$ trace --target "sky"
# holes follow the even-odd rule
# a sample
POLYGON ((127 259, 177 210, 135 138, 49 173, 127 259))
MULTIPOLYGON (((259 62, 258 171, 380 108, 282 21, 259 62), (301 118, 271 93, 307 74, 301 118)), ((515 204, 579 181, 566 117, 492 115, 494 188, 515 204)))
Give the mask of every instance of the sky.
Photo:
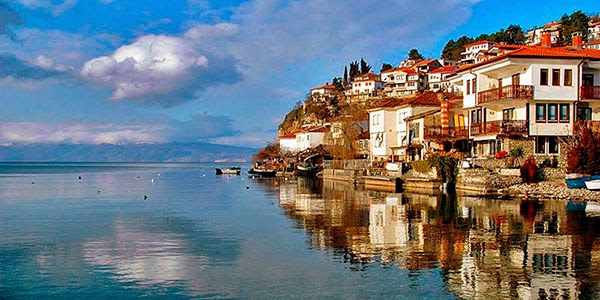
POLYGON ((447 41, 465 35, 473 37, 518 24, 525 30, 559 19, 564 14, 580 10, 586 13, 598 13, 600 9, 590 0, 547 1, 454 0, 344 1, 320 0, 290 1, 260 0, 151 0, 143 1, 109 0, 0 0, 0 145, 19 143, 137 143, 202 142, 259 148, 276 139, 278 125, 298 101, 303 101, 309 90, 343 74, 344 66, 363 57, 377 71, 383 63, 398 65, 414 47, 428 58, 438 58, 447 41))

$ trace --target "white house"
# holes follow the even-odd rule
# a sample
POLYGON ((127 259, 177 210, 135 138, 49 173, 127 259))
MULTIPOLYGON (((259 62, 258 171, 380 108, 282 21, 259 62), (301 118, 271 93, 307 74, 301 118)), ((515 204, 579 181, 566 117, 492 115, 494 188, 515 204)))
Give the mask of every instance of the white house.
POLYGON ((385 86, 384 89, 385 94, 390 97, 405 97, 415 95, 423 86, 423 76, 418 72, 413 69, 406 67, 401 67, 399 68, 394 68, 381 72, 382 80, 385 86))
POLYGON ((548 33, 540 46, 526 46, 479 63, 461 67, 449 80, 455 85, 460 87, 463 93, 463 110, 467 112, 466 119, 470 132, 469 136, 473 143, 472 153, 477 156, 487 156, 502 150, 508 150, 507 144, 512 143, 519 138, 532 141, 535 155, 559 155, 559 136, 567 136, 571 134, 575 119, 600 120, 600 104, 597 103, 600 98, 600 50, 582 49, 581 36, 574 36, 573 46, 565 47, 552 47, 548 33))
POLYGON ((317 126, 315 127, 307 128, 300 131, 296 133, 296 140, 298 151, 302 151, 307 149, 316 147, 320 145, 324 144, 325 137, 326 133, 330 131, 328 127, 322 126, 317 126))
POLYGON ((452 73, 457 67, 455 66, 444 66, 429 72, 428 77, 428 89, 435 92, 440 91, 448 91, 451 83, 447 79, 448 75, 452 73))
POLYGON ((371 72, 366 74, 355 76, 352 81, 352 94, 351 98, 356 99, 362 99, 370 97, 376 95, 378 91, 382 90, 383 86, 383 82, 381 80, 380 75, 371 72))
POLYGON ((297 152, 299 148, 298 145, 296 138, 296 134, 295 132, 284 135, 282 135, 278 137, 281 151, 285 153, 293 153, 297 152))
POLYGON ((337 89, 336 86, 332 85, 331 85, 327 82, 326 81, 325 85, 319 86, 311 89, 310 91, 311 95, 320 95, 335 94, 337 89))

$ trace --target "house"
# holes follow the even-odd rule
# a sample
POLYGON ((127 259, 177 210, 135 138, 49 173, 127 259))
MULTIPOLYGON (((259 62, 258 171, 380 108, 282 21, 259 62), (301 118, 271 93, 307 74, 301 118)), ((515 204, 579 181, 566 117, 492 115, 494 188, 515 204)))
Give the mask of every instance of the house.
MULTIPOLYGON (((421 129, 410 128, 406 122, 406 119, 411 116, 431 111, 440 108, 440 94, 442 99, 445 97, 455 97, 451 94, 445 93, 435 93, 428 91, 410 98, 397 98, 386 101, 373 108, 368 110, 369 115, 371 155, 374 160, 385 159, 392 157, 394 161, 400 160, 404 160, 412 147, 421 149, 428 146, 420 143, 416 143, 417 139, 420 140, 422 136, 421 129)), ((419 157, 422 157, 422 153, 419 149, 419 157)))
POLYGON ((588 41, 591 41, 600 39, 600 21, 598 21, 590 20, 590 22, 588 28, 588 41))
POLYGON ((380 75, 370 72, 370 73, 359 75, 354 77, 352 81, 352 88, 351 99, 355 100, 368 99, 366 98, 377 96, 379 92, 383 89, 383 83, 380 75))
POLYGON ((457 67, 453 65, 441 67, 429 72, 428 77, 428 89, 435 92, 440 91, 450 91, 450 83, 447 79, 448 75, 450 75, 457 67))
POLYGON ((583 48, 590 49, 600 50, 600 38, 595 40, 587 42, 583 44, 583 48))
POLYGON ((469 131, 469 138, 472 142, 471 152, 474 156, 485 157, 513 147, 522 147, 525 152, 545 156, 559 155, 559 138, 571 135, 575 120, 600 120, 600 51, 583 48, 581 35, 574 35, 572 45, 567 47, 553 47, 549 33, 545 33, 540 45, 523 47, 475 64, 463 66, 448 78, 450 82, 461 89, 463 94, 462 109, 469 131))
POLYGON ((361 114, 354 116, 346 116, 340 117, 331 122, 330 132, 325 139, 325 144, 332 146, 332 154, 335 156, 342 156, 349 155, 351 151, 355 151, 354 155, 361 157, 368 157, 368 141, 364 141, 369 139, 369 124, 368 115, 361 114), (354 144, 354 147, 347 147, 348 143, 354 144))
POLYGON ((423 73, 428 73, 432 71, 441 67, 442 67, 442 65, 439 60, 435 59, 429 59, 425 60, 422 60, 414 64, 413 64, 412 68, 418 72, 423 73))
POLYGON ((281 151, 284 153, 293 153, 297 152, 299 148, 298 145, 296 138, 296 134, 297 133, 293 132, 292 133, 281 135, 278 138, 280 146, 281 151))
POLYGON ((550 41, 552 44, 556 44, 560 41, 561 37, 562 26, 560 22, 550 22, 539 28, 534 28, 530 30, 526 33, 526 45, 536 45, 541 44, 545 33, 550 33, 550 41))
POLYGON ((320 86, 313 88, 310 90, 310 94, 314 96, 319 95, 329 95, 336 94, 337 87, 333 85, 329 85, 328 81, 327 83, 326 81, 325 85, 320 86))
POLYGON ((296 133, 296 137, 297 151, 303 151, 307 149, 316 147, 324 144, 325 138, 326 133, 331 130, 326 126, 314 126, 312 127, 306 128, 296 133))
POLYGON ((405 67, 397 67, 381 72, 381 76, 384 87, 383 91, 386 96, 391 97, 409 97, 416 94, 418 91, 423 90, 424 84, 424 75, 411 68, 405 67))
POLYGON ((460 62, 462 65, 476 63, 482 61, 487 53, 495 44, 486 40, 481 40, 483 41, 479 41, 469 44, 465 45, 465 51, 460 53, 461 57, 460 62))

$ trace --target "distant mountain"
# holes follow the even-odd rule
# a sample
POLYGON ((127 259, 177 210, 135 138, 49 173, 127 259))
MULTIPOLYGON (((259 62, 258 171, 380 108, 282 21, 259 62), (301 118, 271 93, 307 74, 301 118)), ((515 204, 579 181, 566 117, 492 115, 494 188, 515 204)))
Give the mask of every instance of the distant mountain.
POLYGON ((7 146, 0 146, 0 161, 42 161, 65 162, 204 162, 227 161, 251 161, 251 157, 259 149, 204 143, 174 143, 152 144, 124 144, 120 145, 110 144, 43 144, 14 144, 7 146))

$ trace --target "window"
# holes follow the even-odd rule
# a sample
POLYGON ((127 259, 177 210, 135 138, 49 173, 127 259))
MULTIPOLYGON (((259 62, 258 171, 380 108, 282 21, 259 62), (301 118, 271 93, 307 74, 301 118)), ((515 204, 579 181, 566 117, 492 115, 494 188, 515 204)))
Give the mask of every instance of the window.
POLYGON ((564 72, 564 86, 572 86, 572 70, 570 69, 565 69, 564 72))
POLYGON ((466 93, 467 95, 471 94, 471 80, 467 80, 466 85, 466 93))
POLYGON ((506 121, 512 120, 516 119, 516 113, 515 108, 510 108, 508 109, 504 109, 503 112, 503 120, 506 121))
POLYGON ((591 116, 592 112, 591 108, 587 107, 578 107, 577 110, 577 120, 591 120, 591 116))
POLYGON ((542 137, 538 136, 536 139, 535 153, 538 154, 545 154, 546 152, 546 137, 542 137))
POLYGON ((473 93, 476 93, 477 91, 477 80, 475 77, 472 81, 472 87, 471 89, 473 93))
POLYGON ((548 104, 548 110, 547 117, 549 122, 554 122, 558 121, 557 106, 557 104, 548 104))
POLYGON ((560 104, 559 107, 559 121, 562 122, 569 122, 570 118, 570 111, 569 104, 560 104))
POLYGON ((373 115, 373 125, 379 125, 380 123, 380 115, 373 115))
POLYGON ((556 136, 538 136, 535 141, 536 145, 535 146, 535 153, 538 154, 558 154, 559 152, 559 148, 558 137, 556 136))
POLYGON ((552 85, 555 86, 559 86, 560 84, 560 69, 552 69, 552 85))
POLYGON ((558 154, 559 152, 559 148, 558 137, 556 136, 549 136, 547 137, 548 145, 548 153, 551 154, 558 154))
POLYGON ((540 72, 540 85, 548 85, 548 69, 541 69, 540 72))
POLYGON ((546 105, 544 104, 537 104, 536 107, 536 122, 545 122, 546 120, 546 105))

